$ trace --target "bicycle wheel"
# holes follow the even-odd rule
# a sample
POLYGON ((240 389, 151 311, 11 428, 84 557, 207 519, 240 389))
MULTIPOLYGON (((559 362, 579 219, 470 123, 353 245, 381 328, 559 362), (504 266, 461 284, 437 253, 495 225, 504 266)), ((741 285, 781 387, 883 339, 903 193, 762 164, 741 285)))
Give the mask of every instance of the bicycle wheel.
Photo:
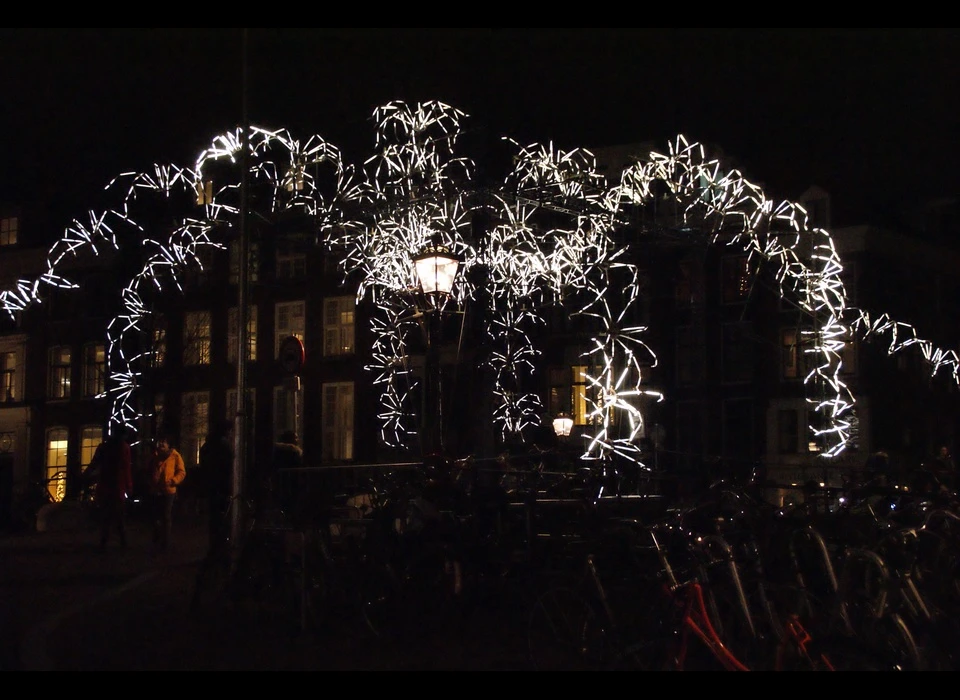
POLYGON ((603 666, 606 642, 606 631, 597 612, 589 600, 578 590, 565 587, 553 587, 538 597, 531 611, 528 623, 528 649, 533 670, 600 670, 603 666))

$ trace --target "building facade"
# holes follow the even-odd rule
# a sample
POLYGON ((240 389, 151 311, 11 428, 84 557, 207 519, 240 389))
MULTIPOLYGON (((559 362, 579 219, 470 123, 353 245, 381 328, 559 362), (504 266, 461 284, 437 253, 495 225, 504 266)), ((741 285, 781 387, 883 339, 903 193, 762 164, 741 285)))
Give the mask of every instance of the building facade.
MULTIPOLYGON (((809 480, 837 486, 874 451, 882 449, 916 464, 942 444, 955 447, 960 406, 955 377, 931 374, 920 342, 892 351, 888 330, 854 333, 843 340, 841 377, 857 399, 852 441, 842 456, 826 460, 809 429, 812 395, 807 383, 809 317, 761 263, 725 241, 675 227, 668 207, 620 231, 640 272, 641 291, 629 322, 649 329, 648 343, 658 358, 647 367, 646 385, 664 401, 642 398, 644 469, 676 476, 685 488, 722 476, 744 476, 759 468, 773 484, 771 499, 787 503, 809 480)), ((182 452, 190 475, 212 421, 237 416, 238 361, 243 357, 247 402, 244 407, 248 475, 268 465, 277 436, 292 429, 300 436, 306 464, 335 470, 345 485, 355 480, 357 466, 401 462, 418 456, 387 446, 381 438, 377 379, 366 367, 374 340, 367 303, 342 279, 340 261, 322 247, 313 220, 296 209, 250 222, 245 313, 239 313, 240 235, 236 230, 202 252, 201 265, 186 269, 178 287, 159 289, 144 301, 150 308, 123 352, 150 355, 149 365, 136 377, 137 438, 141 472, 150 442, 163 433, 182 452), (284 367, 279 350, 290 336, 299 339, 305 351, 302 366, 284 367)), ((20 497, 39 482, 55 500, 81 496, 85 469, 110 420, 108 324, 120 313, 121 291, 142 264, 135 246, 112 255, 79 254, 62 271, 76 288, 48 287, 42 300, 0 320, 0 501, 9 520, 20 497)), ((959 255, 948 247, 868 226, 831 229, 829 195, 814 187, 801 197, 814 225, 830 229, 844 265, 842 276, 849 305, 913 324, 915 332, 956 353, 959 255)), ((439 335, 443 441, 450 454, 494 457, 506 446, 489 421, 491 377, 485 373, 482 310, 461 309, 439 335)), ((588 428, 587 375, 596 371, 586 359, 593 327, 558 308, 545 310, 545 324, 538 334, 537 390, 549 416, 567 413, 574 419, 573 445, 588 428)), ((30 221, 10 207, 0 217, 0 289, 15 289, 19 279, 38 279, 47 268, 48 249, 28 246, 30 221)), ((427 371, 424 348, 413 344, 406 362, 421 382, 427 371)))

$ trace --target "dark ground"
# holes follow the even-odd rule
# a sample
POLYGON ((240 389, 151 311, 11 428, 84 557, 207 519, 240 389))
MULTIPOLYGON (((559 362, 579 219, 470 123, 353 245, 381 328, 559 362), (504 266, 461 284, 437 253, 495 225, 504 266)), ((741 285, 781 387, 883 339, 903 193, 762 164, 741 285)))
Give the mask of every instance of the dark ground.
POLYGON ((48 519, 47 531, 0 535, 0 624, 3 630, 0 670, 128 671, 193 670, 326 670, 359 671, 444 670, 509 671, 530 670, 526 646, 525 619, 529 605, 522 596, 492 597, 456 625, 423 626, 392 639, 378 639, 357 622, 343 620, 320 631, 301 631, 281 614, 258 615, 224 606, 213 606, 202 614, 191 613, 189 603, 197 568, 206 547, 206 529, 200 516, 181 512, 176 521, 172 549, 163 556, 153 553, 148 526, 142 519, 132 519, 129 548, 123 551, 115 541, 100 552, 97 529, 88 515, 64 508, 48 519))

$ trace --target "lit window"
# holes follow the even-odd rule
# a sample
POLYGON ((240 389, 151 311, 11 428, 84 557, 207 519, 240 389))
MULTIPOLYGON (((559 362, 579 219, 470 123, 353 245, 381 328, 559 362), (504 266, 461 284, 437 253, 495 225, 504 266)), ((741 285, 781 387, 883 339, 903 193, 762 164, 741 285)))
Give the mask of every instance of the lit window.
POLYGON ((354 352, 355 315, 355 299, 351 296, 328 298, 324 300, 324 356, 350 354, 354 352))
POLYGON ((301 192, 304 188, 305 180, 304 169, 303 165, 298 163, 290 167, 284 177, 283 184, 285 189, 289 192, 301 192))
POLYGON ((17 400, 17 354, 14 352, 0 352, 0 403, 9 403, 17 400))
POLYGON ((201 182, 195 183, 196 199, 196 204, 201 206, 204 205, 208 205, 213 203, 213 180, 207 180, 201 182))
POLYGON ((274 358, 278 357, 280 345, 285 338, 292 335, 298 337, 303 343, 305 339, 305 302, 300 301, 277 303, 275 309, 275 329, 274 358))
MULTIPOLYGON (((246 360, 251 361, 256 361, 257 331, 257 306, 247 306, 246 323, 247 328, 246 347, 246 360)), ((228 318, 228 339, 227 354, 228 362, 235 363, 237 355, 238 333, 238 319, 239 315, 237 306, 229 309, 228 318)))
POLYGON ((19 221, 18 217, 7 217, 5 218, 0 218, 0 246, 16 245, 18 238, 19 221))
POLYGON ((52 428, 47 431, 46 452, 46 473, 47 487, 50 494, 55 501, 62 501, 66 495, 66 487, 68 448, 68 432, 66 428, 52 428))
POLYGON ((350 382, 324 383, 322 389, 323 396, 322 437, 322 457, 324 462, 348 460, 354 459, 354 384, 350 382))
POLYGON ((199 450, 204 441, 209 428, 209 392, 188 392, 183 394, 181 408, 180 452, 187 466, 195 466, 198 462, 199 450))
POLYGON ((96 396, 104 392, 105 388, 106 359, 105 352, 105 345, 93 343, 85 345, 84 352, 84 375, 83 382, 84 396, 91 397, 96 396))
POLYGON ((572 380, 571 394, 572 414, 575 425, 586 425, 588 421, 587 417, 592 409, 592 405, 587 401, 588 382, 587 377, 588 367, 584 365, 571 366, 572 380))
POLYGON ((65 399, 70 397, 71 379, 71 351, 69 347, 63 346, 50 348, 49 355, 49 381, 48 394, 51 399, 65 399))
POLYGON ((210 313, 206 311, 198 311, 196 312, 187 312, 185 316, 184 337, 184 364, 190 365, 209 364, 211 360, 211 346, 210 313))
POLYGON ((102 428, 98 426, 96 427, 84 427, 81 432, 80 459, 81 473, 86 471, 98 446, 102 442, 103 432, 102 428))

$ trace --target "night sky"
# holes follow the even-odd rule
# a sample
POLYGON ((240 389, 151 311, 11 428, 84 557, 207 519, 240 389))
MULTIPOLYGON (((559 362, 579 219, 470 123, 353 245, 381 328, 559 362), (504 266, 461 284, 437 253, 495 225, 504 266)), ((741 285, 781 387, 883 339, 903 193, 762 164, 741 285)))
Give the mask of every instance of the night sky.
MULTIPOLYGON (((468 113, 466 124, 528 144, 552 142, 563 149, 652 141, 666 148, 677 135, 721 146, 748 179, 762 185, 771 199, 795 199, 811 183, 833 193, 834 225, 887 222, 891 214, 920 200, 960 194, 960 177, 953 165, 960 151, 960 29, 248 29, 246 100, 249 123, 273 129, 286 128, 304 141, 316 134, 338 146, 357 164, 372 153, 374 133, 370 117, 376 107, 392 100, 445 102, 468 113)), ((214 136, 242 124, 244 85, 242 29, 1 29, 0 38, 1 201, 41 199, 66 216, 60 227, 97 204, 102 188, 119 172, 148 170, 155 162, 189 166, 214 136)))

